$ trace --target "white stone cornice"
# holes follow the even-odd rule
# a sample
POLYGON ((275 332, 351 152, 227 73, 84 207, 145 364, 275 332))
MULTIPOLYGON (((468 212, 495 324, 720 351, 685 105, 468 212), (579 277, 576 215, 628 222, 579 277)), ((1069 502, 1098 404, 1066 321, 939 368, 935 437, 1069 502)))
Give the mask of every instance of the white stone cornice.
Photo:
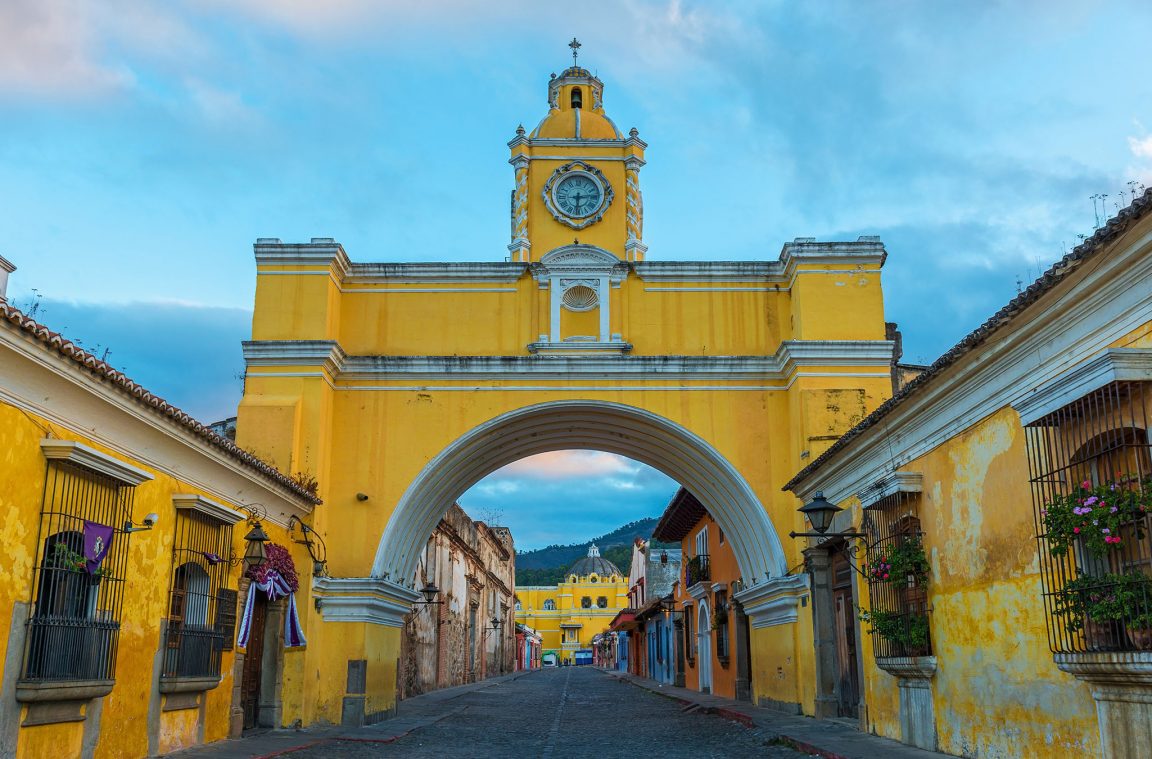
POLYGON ((581 341, 563 341, 555 342, 544 340, 527 344, 527 350, 534 355, 569 355, 573 356, 598 355, 608 353, 621 355, 629 353, 633 348, 632 344, 621 340, 599 341, 595 340, 581 341))
POLYGON ((807 574, 776 577, 749 587, 735 594, 733 598, 743 606, 745 613, 749 618, 751 627, 758 628, 794 623, 798 617, 799 599, 809 593, 809 579, 807 574))
POLYGON ((782 277, 783 269, 779 262, 761 261, 646 261, 633 263, 632 268, 641 280, 653 282, 749 282, 764 284, 770 276, 782 277))
POLYGON ((344 370, 348 357, 336 341, 316 340, 290 340, 288 341, 243 341, 242 345, 244 358, 249 366, 321 366, 331 375, 335 376, 344 370))
POLYGON ((1038 422, 1051 413, 1113 382, 1131 381, 1140 382, 1152 381, 1152 350, 1112 348, 1039 386, 1028 395, 1015 401, 1012 405, 1020 415, 1022 424, 1027 425, 1038 422))
MULTIPOLYGON (((594 355, 463 356, 347 356, 335 341, 246 341, 243 353, 250 367, 315 365, 324 367, 337 379, 353 381, 400 379, 408 381, 422 379, 483 381, 522 375, 545 379, 560 379, 581 376, 623 380, 660 376, 685 380, 716 380, 727 379, 762 382, 782 382, 805 367, 872 367, 886 369, 891 362, 893 343, 889 341, 785 341, 773 356, 642 356, 602 355, 599 343, 563 342, 534 344, 541 352, 586 351, 594 355)), ((629 345, 622 341, 612 341, 602 345, 624 354, 629 345)))
POLYGON ((133 487, 154 479, 153 475, 144 470, 124 462, 81 443, 56 439, 43 439, 40 444, 43 454, 47 459, 67 462, 109 477, 124 485, 133 487))
POLYGON ((495 261, 497 262, 357 263, 351 265, 351 269, 345 280, 347 284, 424 283, 459 282, 485 283, 490 282, 515 282, 526 272, 528 264, 521 262, 495 261))
POLYGON ((893 472, 886 475, 874 484, 859 491, 858 496, 862 508, 870 508, 898 493, 918 493, 922 492, 923 475, 918 472, 893 472))
POLYGON ((338 279, 345 277, 352 265, 341 244, 330 238, 312 238, 311 243, 284 243, 278 238, 259 238, 254 245, 255 256, 258 265, 286 265, 309 266, 325 265, 334 268, 338 279))
POLYGON ((886 250, 880 238, 872 236, 862 236, 857 241, 821 242, 811 238, 798 238, 792 242, 784 244, 779 259, 785 278, 790 279, 799 264, 825 264, 842 266, 853 265, 877 264, 882 266, 886 258, 886 250))
MULTIPOLYGON (((629 146, 629 141, 625 139, 611 138, 602 139, 584 138, 544 138, 535 137, 527 139, 527 144, 533 148, 546 147, 573 148, 618 148, 622 149, 629 146)), ((605 160, 600 156, 595 156, 589 160, 605 160)), ((541 158, 544 156, 532 156, 532 158, 541 158)))
POLYGON ((246 519, 246 515, 198 494, 173 494, 172 499, 174 506, 177 510, 190 510, 195 511, 223 523, 231 525, 238 523, 246 519))
POLYGON ((379 577, 358 578, 328 578, 318 577, 313 579, 313 596, 325 622, 352 622, 378 624, 391 627, 402 627, 405 617, 412 612, 413 605, 422 600, 421 594, 414 590, 379 577))

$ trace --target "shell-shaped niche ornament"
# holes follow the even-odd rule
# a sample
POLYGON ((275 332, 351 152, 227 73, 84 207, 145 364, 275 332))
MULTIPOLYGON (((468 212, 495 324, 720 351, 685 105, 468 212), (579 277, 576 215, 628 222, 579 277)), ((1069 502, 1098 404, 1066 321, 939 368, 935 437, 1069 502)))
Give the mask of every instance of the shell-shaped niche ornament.
POLYGON ((569 288, 563 293, 562 300, 562 305, 569 310, 578 312, 590 310, 598 306, 599 302, 598 292, 587 285, 579 284, 569 288))

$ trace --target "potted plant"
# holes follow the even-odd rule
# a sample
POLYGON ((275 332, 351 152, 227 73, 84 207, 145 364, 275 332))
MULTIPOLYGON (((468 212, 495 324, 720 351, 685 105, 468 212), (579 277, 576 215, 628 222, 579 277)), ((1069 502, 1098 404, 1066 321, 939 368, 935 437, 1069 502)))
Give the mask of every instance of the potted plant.
POLYGON ((910 587, 924 584, 929 571, 929 564, 919 535, 908 535, 885 550, 877 552, 869 562, 867 574, 870 581, 876 583, 885 582, 910 587))
POLYGON ((927 615, 918 613, 904 613, 896 611, 876 610, 867 611, 861 610, 860 619, 870 625, 870 634, 877 635, 891 643, 898 645, 906 656, 922 656, 929 650, 930 634, 927 615))
POLYGON ((97 585, 106 573, 104 566, 100 566, 90 573, 87 569, 87 560, 82 554, 72 550, 68 545, 62 542, 56 542, 53 548, 51 565, 69 572, 81 573, 89 573, 91 585, 97 585))
POLYGON ((1092 650, 1116 648, 1122 643, 1118 629, 1122 624, 1132 646, 1140 650, 1152 650, 1152 578, 1138 571, 1133 570, 1123 574, 1107 573, 1096 575, 1081 575, 1067 583, 1056 598, 1055 612, 1063 617, 1066 630, 1071 633, 1083 631, 1088 647, 1092 650))
POLYGON ((1068 494, 1057 496, 1040 511, 1050 552, 1053 556, 1065 556, 1072 545, 1079 545, 1093 556, 1102 557, 1111 549, 1125 543, 1125 528, 1135 526, 1134 538, 1140 540, 1144 539, 1143 520, 1152 508, 1152 488, 1133 477, 1127 477, 1095 486, 1088 481, 1082 482, 1068 494))

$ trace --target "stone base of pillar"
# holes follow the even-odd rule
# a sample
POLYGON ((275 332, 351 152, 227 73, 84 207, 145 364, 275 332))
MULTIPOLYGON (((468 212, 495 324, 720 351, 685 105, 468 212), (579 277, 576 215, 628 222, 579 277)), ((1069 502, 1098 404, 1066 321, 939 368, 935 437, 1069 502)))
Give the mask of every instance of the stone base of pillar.
POLYGON ((1090 684, 1096 705, 1102 754, 1111 759, 1135 759, 1148 756, 1148 748, 1152 743, 1152 652, 1095 652, 1074 654, 1056 654, 1053 659, 1060 669, 1090 684))

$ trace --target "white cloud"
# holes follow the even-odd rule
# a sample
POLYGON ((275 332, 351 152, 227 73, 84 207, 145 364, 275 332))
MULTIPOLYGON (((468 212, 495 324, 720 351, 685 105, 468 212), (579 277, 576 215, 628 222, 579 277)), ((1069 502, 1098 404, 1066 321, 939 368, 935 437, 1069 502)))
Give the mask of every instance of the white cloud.
POLYGON ((615 475, 635 475, 642 466, 626 458, 601 451, 562 450, 540 454, 522 459, 506 466, 489 476, 488 480, 522 479, 545 480, 574 480, 615 475))
POLYGON ((81 96, 90 96, 130 86, 135 78, 124 65, 107 62, 101 55, 101 43, 91 6, 79 0, 5 0, 0 9, 0 90, 35 96, 42 96, 61 92, 81 96))

